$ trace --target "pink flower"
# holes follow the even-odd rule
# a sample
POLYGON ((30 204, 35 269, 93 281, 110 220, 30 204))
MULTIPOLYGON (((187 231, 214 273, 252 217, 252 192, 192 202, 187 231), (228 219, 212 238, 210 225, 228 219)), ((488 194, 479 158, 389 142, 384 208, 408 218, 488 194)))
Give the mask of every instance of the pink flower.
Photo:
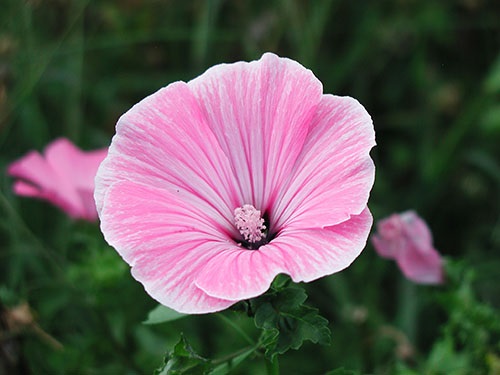
POLYGON ((216 65, 188 83, 175 82, 139 102, 119 119, 109 153, 97 172, 95 197, 105 238, 132 267, 132 274, 157 301, 180 312, 201 313, 222 310, 238 301, 258 296, 266 291, 277 274, 286 273, 296 282, 308 282, 344 269, 357 257, 365 245, 372 221, 367 202, 374 179, 374 165, 368 153, 375 143, 372 121, 364 109, 355 99, 322 94, 322 85, 312 73, 296 62, 267 52, 258 61, 216 65))
POLYGON ((443 283, 443 262, 441 257, 437 250, 433 248, 431 232, 425 222, 413 211, 407 211, 401 214, 394 214, 378 222, 377 227, 378 234, 372 236, 372 242, 379 255, 386 258, 395 260, 405 276, 409 279, 417 283, 426 284, 439 284, 443 283))
POLYGON ((93 221, 97 219, 97 214, 93 198, 94 184, 94 178, 99 165, 107 154, 107 149, 85 152, 78 149, 67 139, 61 138, 54 141, 46 147, 43 156, 34 150, 8 166, 8 173, 12 176, 19 179, 13 185, 14 192, 19 195, 38 198, 46 200, 63 210, 72 218, 93 221))

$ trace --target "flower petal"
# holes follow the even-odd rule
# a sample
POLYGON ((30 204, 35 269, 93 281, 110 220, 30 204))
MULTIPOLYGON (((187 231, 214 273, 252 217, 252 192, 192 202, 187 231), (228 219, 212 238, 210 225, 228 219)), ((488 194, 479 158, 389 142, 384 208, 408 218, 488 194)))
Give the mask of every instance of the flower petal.
POLYGON ((32 151, 9 165, 7 171, 10 176, 23 180, 25 183, 30 184, 41 190, 46 188, 53 189, 58 186, 59 180, 53 169, 48 164, 44 158, 36 151, 32 151))
POLYGON ((407 239, 404 234, 403 223, 399 214, 393 214, 387 218, 379 221, 376 226, 377 232, 371 237, 372 243, 377 253, 382 257, 389 259, 395 259, 400 251, 406 246, 407 239))
POLYGON ((226 221, 226 226, 234 227, 231 222, 234 208, 239 204, 239 195, 234 189, 234 179, 227 159, 209 128, 196 100, 186 84, 182 82, 176 82, 158 91, 137 104, 119 119, 114 137, 107 157, 101 165, 96 176, 95 200, 99 212, 104 204, 106 191, 114 182, 127 180, 168 190, 183 197, 186 203, 200 205, 210 215, 217 215, 226 221))
POLYGON ((94 186, 94 181, 97 170, 107 153, 107 148, 98 150, 88 151, 83 151, 78 148, 68 140, 64 138, 59 138, 50 144, 45 150, 45 157, 48 163, 59 178, 60 183, 57 189, 58 194, 63 195, 65 199, 71 202, 75 209, 76 217, 80 217, 89 220, 93 220, 97 218, 97 214, 93 198, 94 186))
POLYGON ((283 186, 280 195, 280 199, 273 210, 276 216, 270 220, 276 224, 274 230, 279 231, 282 227, 295 228, 320 228, 341 223, 353 215, 359 214, 366 206, 374 180, 375 168, 369 154, 370 150, 375 144, 374 130, 370 116, 357 100, 347 97, 340 97, 329 95, 324 95, 312 123, 310 132, 295 167, 288 180, 283 186))
POLYGON ((401 222, 401 231, 405 241, 399 252, 395 253, 395 258, 400 268, 407 278, 415 282, 425 284, 438 284, 442 283, 444 279, 443 270, 443 263, 440 253, 432 246, 432 233, 424 220, 419 217, 415 211, 407 211, 399 215, 401 222))
POLYGON ((245 204, 250 204, 265 213, 274 200, 278 189, 282 181, 287 178, 300 151, 309 128, 309 123, 320 100, 322 92, 321 82, 308 70, 296 62, 267 52, 260 60, 247 63, 222 64, 208 69, 204 74, 188 83, 198 99, 212 130, 225 153, 231 161, 234 175, 244 199, 235 207, 245 204))
POLYGON ((132 275, 143 284, 147 292, 161 303, 183 313, 204 313, 223 310, 235 302, 209 296, 196 286, 194 281, 209 259, 219 253, 236 246, 230 239, 215 229, 210 217, 193 206, 186 205, 178 196, 166 190, 125 181, 114 183, 109 189, 101 213, 101 228, 108 243, 116 249, 132 268, 132 275))
POLYGON ((399 215, 401 222, 401 230, 404 236, 420 251, 424 252, 430 247, 432 247, 433 240, 432 238, 432 234, 428 226, 424 220, 418 216, 416 212, 412 210, 404 212, 399 215))
POLYGON ((261 247, 257 250, 232 249, 216 254, 201 271, 196 279, 196 285, 210 296, 232 300, 240 300, 254 297, 266 292, 277 273, 285 273, 290 275, 295 282, 308 282, 339 271, 351 264, 364 248, 372 222, 370 211, 366 207, 363 212, 338 225, 321 229, 311 229, 287 230, 281 233, 268 244, 261 247))
POLYGON ((397 263, 403 273, 408 279, 420 284, 440 284, 444 282, 443 266, 443 262, 441 257, 437 250, 430 246, 425 249, 420 249, 410 248, 415 245, 412 243, 407 243, 408 247, 401 251, 396 260, 397 263))
MULTIPOLYGON (((16 193, 23 195, 45 199, 60 208, 73 218, 81 217, 82 208, 80 199, 70 180, 62 177, 44 157, 34 150, 20 159, 12 163, 8 168, 8 173, 12 176, 20 179, 23 182, 14 184, 14 188, 16 193), (31 185, 31 189, 28 189, 28 185, 31 185)), ((46 149, 45 154, 50 153, 51 144, 46 149)))
POLYGON ((15 181, 12 188, 15 194, 22 196, 28 197, 41 198, 46 198, 42 190, 38 187, 20 180, 16 181, 15 181))
MULTIPOLYGON (((59 138, 48 145, 44 151, 44 155, 47 162, 58 175, 62 179, 73 182, 80 174, 80 161, 82 152, 77 148, 68 140, 64 138, 59 138)), ((97 163, 95 169, 97 169, 97 163)))
POLYGON ((277 262, 275 257, 268 249, 269 245, 265 245, 256 250, 250 250, 243 248, 232 248, 219 253, 212 257, 200 271, 196 278, 196 285, 207 294, 215 298, 221 298, 236 301, 252 298, 261 295, 269 288, 271 283, 276 275, 285 271, 279 258, 277 262))
POLYGON ((94 180, 98 167, 107 154, 107 148, 89 151, 82 151, 67 139, 63 138, 59 138, 50 144, 45 151, 45 156, 49 165, 51 165, 54 171, 59 174, 60 178, 70 182, 76 189, 94 191, 94 180))
POLYGON ((288 230, 271 242, 281 255, 281 259, 285 263, 286 273, 290 275, 294 282, 308 282, 340 271, 349 266, 358 256, 365 246, 373 220, 369 209, 365 208, 359 215, 354 215, 340 224, 319 229, 288 230))

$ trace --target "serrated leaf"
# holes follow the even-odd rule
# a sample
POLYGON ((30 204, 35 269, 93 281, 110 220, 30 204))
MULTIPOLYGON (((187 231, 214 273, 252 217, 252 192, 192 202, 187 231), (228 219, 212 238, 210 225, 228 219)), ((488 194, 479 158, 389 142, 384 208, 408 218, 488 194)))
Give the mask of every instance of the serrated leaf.
POLYGON ((299 349, 306 339, 314 343, 326 344, 330 344, 330 331, 328 327, 328 321, 319 315, 317 309, 305 306, 301 306, 291 311, 282 313, 279 322, 279 336, 275 346, 270 348, 271 350, 269 354, 273 355, 276 353, 282 354, 289 349, 299 349))
POLYGON ((268 329, 272 329, 276 327, 278 323, 279 319, 279 314, 270 302, 266 302, 268 303, 264 303, 258 307, 254 317, 255 323, 258 328, 268 329))
POLYGON ((153 375, 202 375, 209 374, 213 367, 208 359, 203 358, 194 351, 182 334, 181 339, 175 346, 173 351, 167 354, 164 361, 164 365, 155 371, 153 375))
POLYGON ((175 320, 188 316, 187 314, 183 314, 162 305, 159 305, 149 312, 147 319, 142 323, 147 325, 158 324, 163 323, 175 320))
POLYGON ((273 281, 271 287, 274 290, 278 291, 284 289, 291 283, 291 277, 285 274, 278 274, 273 281))
POLYGON ((270 328, 272 329, 267 329, 263 331, 259 341, 261 346, 265 348, 267 348, 273 346, 277 342, 279 334, 280 334, 279 330, 276 328, 270 328))
POLYGON ((277 292, 272 292, 252 301, 252 310, 255 312, 254 319, 256 326, 263 329, 263 331, 260 341, 261 346, 265 349, 266 356, 272 360, 275 355, 284 353, 291 348, 296 349, 300 348, 304 341, 308 340, 314 343, 326 344, 330 343, 331 336, 327 320, 319 315, 318 310, 303 304, 307 298, 305 290, 296 286, 292 286, 277 292))

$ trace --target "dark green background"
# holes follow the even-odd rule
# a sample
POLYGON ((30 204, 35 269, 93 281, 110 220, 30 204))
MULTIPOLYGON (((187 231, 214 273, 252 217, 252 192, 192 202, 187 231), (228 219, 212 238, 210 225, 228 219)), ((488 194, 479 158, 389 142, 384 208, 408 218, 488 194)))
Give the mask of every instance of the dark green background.
MULTIPOLYGON (((371 152, 378 168, 370 205, 376 220, 394 212, 415 209, 427 220, 433 232, 436 246, 443 254, 475 270, 474 295, 486 305, 500 308, 500 2, 483 0, 441 1, 400 0, 396 1, 276 1, 140 1, 2 0, 0 15, 0 166, 3 172, 8 164, 32 149, 42 150, 51 140, 64 135, 86 150, 108 146, 118 117, 140 99, 173 81, 192 79, 216 63, 258 59, 267 50, 296 60, 312 70, 323 83, 325 92, 358 98, 374 119, 378 146, 371 152)), ((30 305, 40 327, 64 345, 64 351, 57 351, 30 329, 14 334, 17 371, 38 374, 148 374, 161 363, 163 353, 178 341, 181 330, 203 356, 220 357, 243 345, 238 335, 217 316, 193 317, 156 327, 139 324, 155 304, 131 278, 126 265, 104 243, 96 225, 72 221, 45 202, 16 197, 11 190, 12 179, 0 173, 0 300, 5 310, 25 300, 30 305)), ((340 274, 307 285, 310 300, 331 322, 334 343, 329 347, 305 346, 300 352, 289 352, 280 360, 283 374, 318 374, 340 366, 369 373, 409 373, 410 369, 431 372, 433 345, 443 339, 443 328, 450 322, 450 311, 432 299, 436 288, 416 286, 404 280, 394 263, 378 258, 369 244, 354 265, 340 274), (409 339, 414 350, 408 358, 401 354, 400 334, 409 339)), ((500 349, 480 342, 475 350, 454 342, 456 353, 481 351, 482 367, 473 371, 492 371, 500 349)), ((258 357, 235 373, 260 373, 263 365, 258 357)), ((253 336, 257 335, 252 322, 227 314, 253 336)), ((0 343, 5 350, 5 325, 0 343)))

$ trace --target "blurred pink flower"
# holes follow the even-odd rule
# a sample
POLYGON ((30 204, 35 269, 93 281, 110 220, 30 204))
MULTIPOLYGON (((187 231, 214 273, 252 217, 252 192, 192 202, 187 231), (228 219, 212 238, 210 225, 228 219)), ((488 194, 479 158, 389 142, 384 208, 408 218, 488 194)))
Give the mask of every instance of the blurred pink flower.
POLYGON ((433 247, 431 233, 426 223, 413 211, 407 211, 400 214, 394 214, 385 219, 381 220, 377 223, 377 234, 373 235, 371 239, 374 246, 379 255, 386 258, 395 260, 405 276, 409 279, 417 283, 426 284, 439 284, 443 283, 443 262, 441 257, 437 250, 433 247))
POLYGON ((82 151, 76 147, 68 139, 60 138, 47 145, 43 156, 36 151, 31 151, 23 157, 9 165, 7 170, 10 175, 18 179, 13 186, 14 192, 19 195, 38 198, 46 200, 63 210, 72 218, 93 221, 97 219, 97 214, 93 197, 94 185, 94 178, 99 165, 107 154, 107 148, 88 152, 82 151))
POLYGON ((370 116, 355 99, 322 94, 322 84, 312 73, 296 62, 267 52, 258 61, 216 65, 188 83, 175 82, 142 100, 119 119, 109 153, 97 172, 95 197, 105 238, 131 266, 133 276, 144 285, 147 292, 161 303, 178 311, 188 313, 206 313, 224 309, 238 301, 258 296, 266 291, 277 274, 286 273, 296 282, 308 282, 344 269, 357 257, 365 245, 372 221, 367 202, 374 179, 374 166, 368 152, 375 144, 373 125, 370 116))

